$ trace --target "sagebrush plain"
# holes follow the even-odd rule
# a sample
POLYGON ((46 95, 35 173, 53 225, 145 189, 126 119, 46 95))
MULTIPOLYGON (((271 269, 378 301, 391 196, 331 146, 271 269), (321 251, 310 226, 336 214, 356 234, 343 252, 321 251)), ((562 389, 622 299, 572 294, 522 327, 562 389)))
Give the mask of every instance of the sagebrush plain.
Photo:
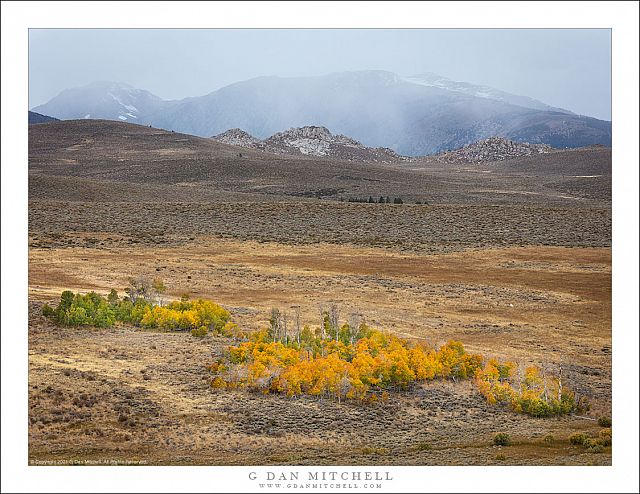
POLYGON ((181 464, 238 465, 262 464, 527 465, 611 465, 611 447, 591 451, 568 440, 577 431, 596 437, 601 429, 597 419, 611 415, 611 149, 600 147, 574 149, 494 163, 445 165, 428 159, 382 165, 270 154, 236 148, 206 139, 130 124, 87 120, 31 125, 29 140, 29 459, 34 462, 181 464), (129 277, 161 277, 169 300, 183 295, 214 300, 230 311, 234 322, 251 332, 267 327, 271 308, 292 312, 296 307, 304 324, 320 326, 322 308, 336 304, 343 319, 355 312, 374 328, 434 345, 458 339, 472 352, 556 371, 561 367, 566 384, 589 399, 590 409, 585 414, 536 419, 486 402, 471 383, 451 380, 422 383, 373 403, 213 389, 208 365, 232 343, 223 336, 192 337, 188 332, 159 332, 124 326, 105 329, 60 327, 42 315, 43 303, 55 305, 62 291, 109 293, 113 287, 123 293, 129 277), (349 198, 402 197, 403 204, 348 203, 349 198), (495 446, 497 432, 511 435, 510 446, 495 446))

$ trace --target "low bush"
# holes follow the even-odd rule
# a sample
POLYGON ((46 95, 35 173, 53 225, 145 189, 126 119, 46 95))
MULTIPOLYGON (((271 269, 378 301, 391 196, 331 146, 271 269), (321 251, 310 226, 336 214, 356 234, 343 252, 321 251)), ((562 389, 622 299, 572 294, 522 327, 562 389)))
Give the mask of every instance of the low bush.
POLYGON ((43 316, 48 317, 50 318, 55 316, 55 311, 52 307, 45 303, 43 306, 42 311, 43 316))
POLYGON ((581 446, 585 444, 585 443, 589 438, 583 433, 573 433, 569 438, 570 443, 573 445, 579 445, 581 446))
POLYGON ((612 442, 612 430, 609 428, 604 428, 606 429, 602 429, 599 433, 599 442, 604 446, 611 446, 612 442))
POLYGON ((511 444, 511 438, 509 434, 505 433, 499 433, 495 435, 493 439, 493 443, 498 446, 507 446, 511 444))
POLYGON ((389 452, 388 448, 380 447, 366 446, 361 449, 362 454, 369 455, 385 455, 389 452))
POLYGON ((610 417, 606 416, 603 416, 598 419, 598 423, 601 427, 610 428, 612 424, 612 420, 610 417))
POLYGON ((598 440, 590 438, 586 438, 582 445, 582 446, 586 448, 589 452, 598 453, 600 453, 604 451, 604 445, 598 440))
POLYGON ((583 433, 575 433, 569 437, 571 444, 578 446, 582 446, 590 452, 595 453, 600 453, 604 451, 606 447, 610 447, 612 443, 611 428, 605 428, 600 431, 597 438, 593 438, 583 433))

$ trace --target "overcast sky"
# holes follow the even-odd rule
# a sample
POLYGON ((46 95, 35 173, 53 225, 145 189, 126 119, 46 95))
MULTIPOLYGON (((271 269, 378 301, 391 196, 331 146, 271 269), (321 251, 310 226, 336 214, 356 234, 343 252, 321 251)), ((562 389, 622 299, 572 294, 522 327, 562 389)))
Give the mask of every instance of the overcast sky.
POLYGON ((151 92, 166 100, 203 95, 234 82, 264 75, 293 76, 321 75, 346 70, 376 69, 387 70, 406 76, 427 72, 433 72, 455 80, 486 85, 517 94, 533 97, 551 105, 598 118, 611 120, 611 38, 609 30, 568 29, 564 30, 438 30, 434 29, 416 30, 187 30, 31 29, 29 35, 29 108, 46 102, 64 89, 81 86, 99 80, 123 82, 151 92))

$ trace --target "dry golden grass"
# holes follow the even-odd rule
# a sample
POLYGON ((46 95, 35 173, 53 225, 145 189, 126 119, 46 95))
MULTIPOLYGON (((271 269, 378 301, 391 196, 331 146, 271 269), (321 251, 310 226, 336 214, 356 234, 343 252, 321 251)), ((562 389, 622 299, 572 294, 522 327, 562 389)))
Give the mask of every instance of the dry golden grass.
POLYGON ((514 344, 520 337, 528 339, 531 331, 550 333, 541 340, 562 339, 570 346, 572 339, 585 339, 594 344, 606 344, 610 338, 611 296, 610 249, 534 247, 478 250, 442 255, 405 255, 384 250, 331 245, 300 246, 230 241, 203 237, 189 245, 168 248, 52 249, 31 249, 29 283, 32 295, 42 299, 57 296, 62 289, 109 291, 110 287, 125 288, 128 276, 142 273, 163 278, 173 297, 189 292, 193 297, 211 298, 229 307, 245 307, 250 315, 238 314, 243 323, 255 330, 265 323, 271 306, 286 310, 291 306, 300 304, 304 322, 314 324, 318 321, 318 305, 338 301, 346 318, 350 311, 358 311, 370 322, 390 330, 417 337, 455 337, 469 334, 468 329, 498 326, 514 344))
POLYGON ((128 276, 143 273, 163 278, 173 298, 185 292, 218 301, 234 313, 234 319, 249 330, 265 327, 271 306, 291 311, 290 306, 301 305, 302 322, 317 325, 320 305, 338 301, 344 319, 357 310, 369 324, 409 337, 423 338, 435 344, 454 338, 475 352, 554 367, 561 363, 567 380, 581 392, 591 397, 593 417, 610 413, 611 285, 611 256, 609 248, 532 247, 478 250, 439 255, 410 255, 379 249, 332 245, 294 246, 199 237, 184 246, 92 249, 72 248, 30 249, 29 286, 33 309, 30 337, 30 458, 35 459, 72 458, 91 461, 114 457, 123 461, 137 458, 152 464, 180 463, 237 464, 610 464, 610 450, 593 454, 566 442, 571 432, 584 429, 597 434, 597 423, 582 419, 534 419, 486 405, 470 385, 435 382, 375 407, 236 392, 215 392, 209 388, 205 365, 229 343, 221 338, 196 339, 187 334, 152 333, 126 329, 92 330, 55 328, 36 315, 42 301, 54 301, 63 289, 106 292, 112 287, 124 288, 128 276), (516 444, 498 451, 491 443, 494 432, 509 431, 516 444), (73 405, 83 393, 96 401, 91 407, 73 405), (541 441, 548 432, 559 438, 552 446, 541 441))

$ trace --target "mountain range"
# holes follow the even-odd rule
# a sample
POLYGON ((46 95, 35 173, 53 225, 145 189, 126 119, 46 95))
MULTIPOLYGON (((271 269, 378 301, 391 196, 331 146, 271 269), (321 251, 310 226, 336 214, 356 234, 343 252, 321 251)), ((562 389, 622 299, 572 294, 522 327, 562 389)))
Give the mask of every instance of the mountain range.
POLYGON ((79 88, 67 89, 45 104, 35 107, 33 111, 61 119, 105 119, 131 122, 199 136, 219 135, 230 129, 240 129, 261 140, 294 127, 323 127, 331 129, 337 135, 348 136, 367 147, 388 148, 399 154, 413 156, 433 154, 461 147, 482 139, 499 136, 522 142, 550 145, 554 147, 577 147, 596 144, 611 146, 611 122, 574 114, 568 110, 552 107, 532 98, 515 95, 489 87, 454 81, 431 73, 408 77, 402 77, 387 71, 358 71, 337 73, 324 76, 288 78, 276 77, 260 77, 232 84, 203 96, 166 101, 145 90, 114 82, 98 82, 79 88))

